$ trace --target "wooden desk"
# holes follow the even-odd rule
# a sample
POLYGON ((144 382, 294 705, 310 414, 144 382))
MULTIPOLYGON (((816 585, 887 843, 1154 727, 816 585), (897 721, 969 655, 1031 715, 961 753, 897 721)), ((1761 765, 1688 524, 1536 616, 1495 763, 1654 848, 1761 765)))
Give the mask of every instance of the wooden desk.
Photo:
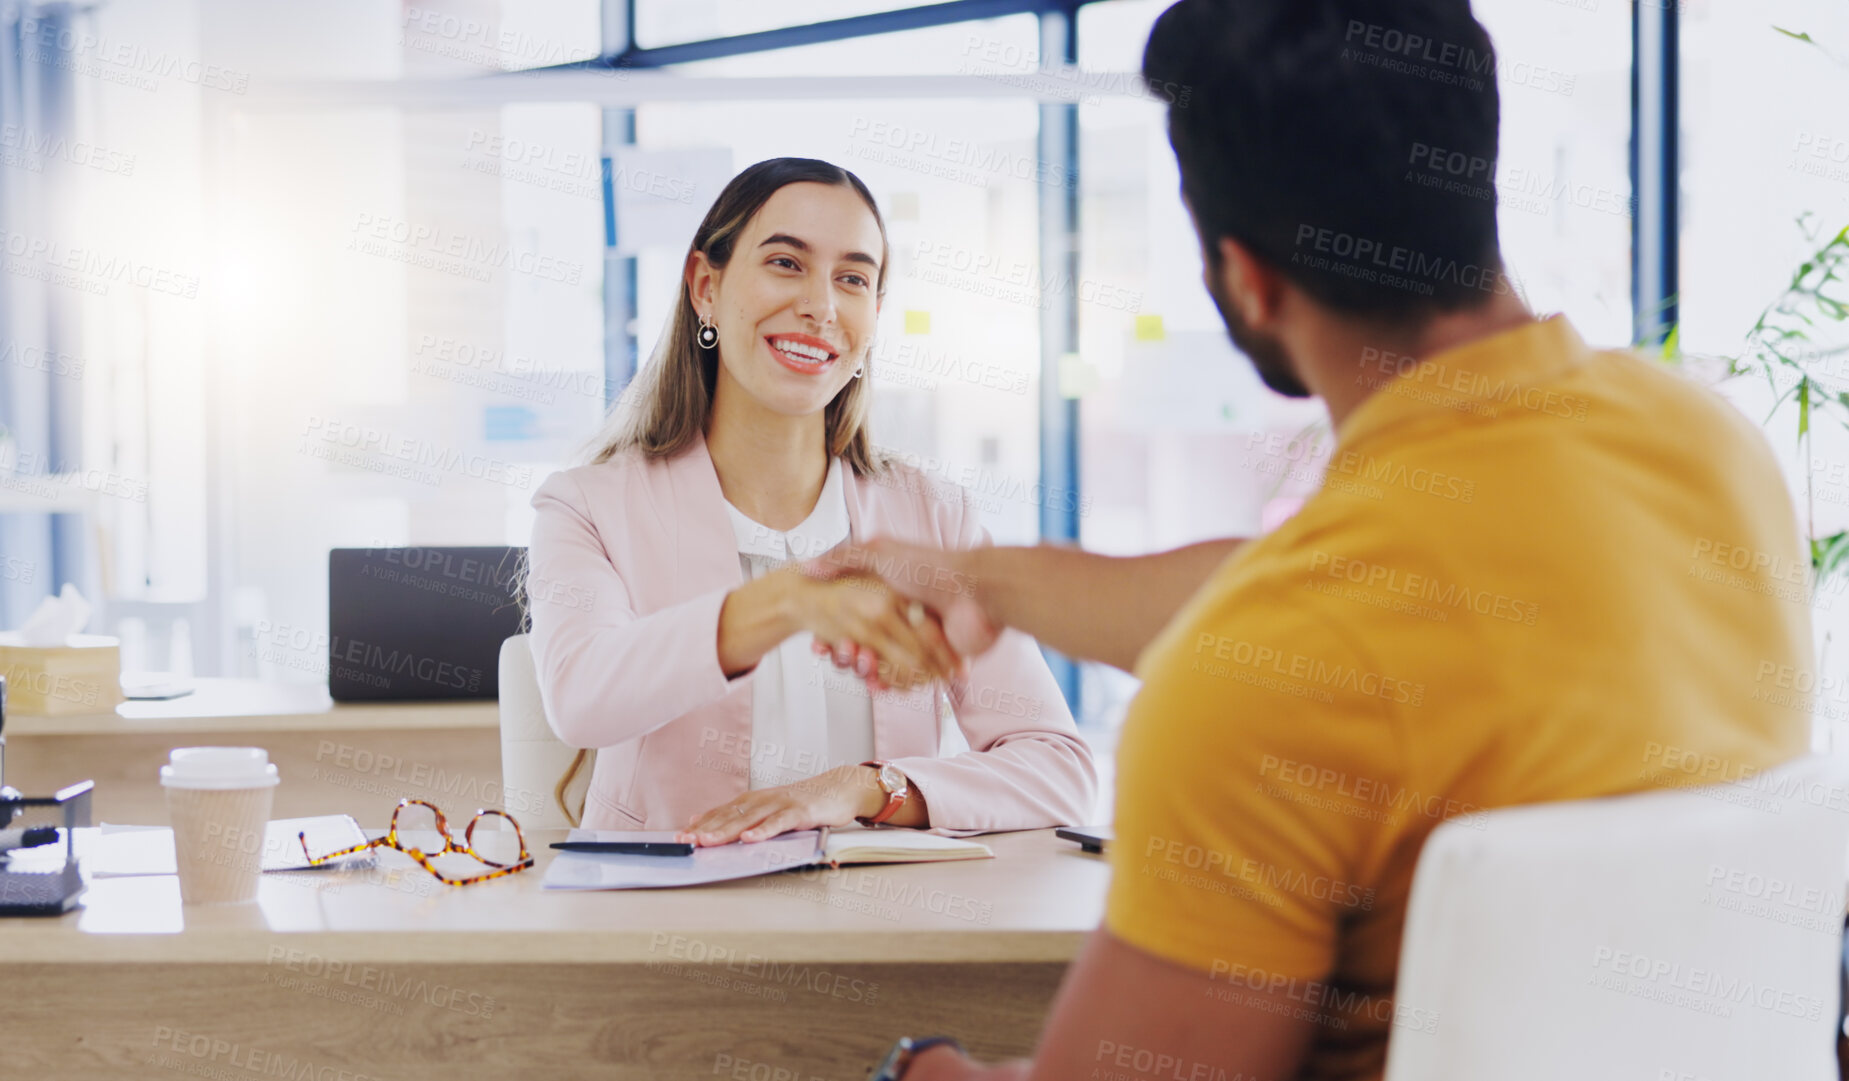
POLYGON ((529 838, 540 866, 509 878, 457 889, 435 884, 400 853, 384 852, 376 871, 266 875, 257 904, 185 909, 172 876, 96 880, 82 910, 56 920, 0 920, 0 986, 11 987, 5 1055, 9 1076, 73 1079, 208 1077, 523 1079, 747 1078, 756 1081, 859 1081, 897 1035, 955 1034, 978 1056, 1000 1058, 1030 1053, 1066 964, 1101 918, 1108 866, 1045 830, 986 837, 996 860, 798 872, 691 890, 566 893, 538 889, 557 831, 529 838))
POLYGON ((494 702, 334 704, 321 686, 234 679, 198 679, 195 694, 167 701, 122 703, 113 713, 63 716, 10 715, 5 728, 8 782, 30 794, 43 794, 88 777, 97 781, 93 812, 96 822, 163 824, 169 821, 157 773, 172 747, 199 744, 251 745, 267 748, 282 777, 273 813, 276 818, 346 812, 363 821, 385 821, 398 798, 417 795, 464 815, 481 806, 503 807, 517 814, 542 795, 514 793, 513 806, 504 806, 501 785, 497 706, 494 702))

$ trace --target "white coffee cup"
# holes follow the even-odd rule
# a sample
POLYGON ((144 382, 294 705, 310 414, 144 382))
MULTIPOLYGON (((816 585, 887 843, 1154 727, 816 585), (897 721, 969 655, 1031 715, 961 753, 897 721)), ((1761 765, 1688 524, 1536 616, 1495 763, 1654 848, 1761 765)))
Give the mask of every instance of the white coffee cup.
POLYGON ((279 775, 264 749, 252 747, 190 747, 171 750, 169 764, 159 770, 174 830, 176 864, 183 901, 190 904, 235 903, 253 900, 257 892, 267 824, 279 775))

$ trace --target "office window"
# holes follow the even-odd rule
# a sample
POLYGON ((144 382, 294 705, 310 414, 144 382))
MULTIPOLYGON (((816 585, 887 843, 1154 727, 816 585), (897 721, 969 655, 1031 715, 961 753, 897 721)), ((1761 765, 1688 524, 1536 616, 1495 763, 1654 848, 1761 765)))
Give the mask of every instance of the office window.
MULTIPOLYGON (((1849 66, 1841 58, 1841 43, 1849 42, 1849 16, 1817 5, 1776 4, 1765 6, 1704 5, 1685 12, 1682 27, 1682 186, 1680 339, 1685 351, 1714 357, 1737 354, 1762 311, 1785 289, 1801 262, 1849 222, 1849 129, 1836 94, 1819 93, 1817 88, 1849 86, 1849 66), (1813 35, 1821 45, 1805 44, 1777 31, 1776 26, 1813 35)), ((1772 402, 1762 381, 1735 380, 1724 388, 1757 420, 1772 402)), ((1820 524, 1833 530, 1849 523, 1841 497, 1818 501, 1820 524)), ((1770 430, 1794 434, 1795 418, 1775 420, 1770 430)), ((1835 424, 1819 426, 1819 441, 1834 435, 1835 424)), ((1832 336, 1826 326, 1814 332, 1827 348, 1832 336)), ((1822 453, 1837 456, 1834 440, 1822 453)))
MULTIPOLYGON (((1085 547, 1119 554, 1161 550, 1216 536, 1251 536, 1267 531, 1289 516, 1316 487, 1333 442, 1321 404, 1289 401, 1266 390, 1233 347, 1201 281, 1200 244, 1177 194, 1180 182, 1159 102, 1113 93, 1117 73, 1138 72, 1150 25, 1169 5, 1161 0, 1112 0, 1084 7, 1079 18, 1082 209, 1082 275, 1117 282, 1139 302, 1132 306, 1080 305, 1083 488, 1090 512, 1081 521, 1085 547)), ((1622 345, 1629 336, 1629 15, 1626 6, 1537 4, 1522 0, 1480 0, 1474 7, 1498 46, 1497 80, 1502 104, 1501 158, 1494 188, 1503 250, 1512 275, 1537 311, 1565 311, 1592 341, 1622 345)), ((1087 714, 1113 724, 1137 686, 1135 679, 1108 667, 1087 665, 1084 673, 1087 714)))
POLYGON ((593 59, 600 55, 602 6, 599 0, 546 0, 542 3, 524 3, 507 0, 419 0, 398 10, 399 31, 396 44, 401 47, 407 76, 422 70, 451 75, 462 69, 482 73, 533 69, 593 59))
POLYGON ((990 80, 998 87, 1021 87, 1038 67, 1038 22, 1036 16, 1024 14, 881 34, 674 65, 670 69, 681 74, 727 77, 807 75, 837 77, 856 75, 969 75, 990 80))
POLYGON ((1608 347, 1628 344, 1631 334, 1630 240, 1632 196, 1629 174, 1631 36, 1629 3, 1534 3, 1529 0, 1477 0, 1472 6, 1497 45, 1496 75, 1502 110, 1500 157, 1495 185, 1501 246, 1511 278, 1537 313, 1565 313, 1590 343, 1608 347))
POLYGON ((589 433, 602 409, 602 217, 597 110, 586 105, 526 105, 424 113, 391 109, 318 110, 265 118, 242 131, 233 148, 234 226, 227 234, 225 257, 243 288, 222 333, 231 382, 224 392, 236 523, 241 612, 250 634, 239 650, 239 672, 279 679, 320 679, 324 649, 313 646, 326 627, 325 554, 328 548, 415 544, 522 544, 527 537, 530 493, 589 433))
MULTIPOLYGON (((212 283, 211 298, 171 318, 162 304, 116 304, 87 319, 117 378, 86 381, 86 439, 144 478, 148 501, 102 523, 105 630, 124 631, 112 604, 182 639, 215 612, 236 639, 225 649, 199 642, 200 671, 315 682, 322 678, 326 552, 330 547, 417 543, 523 543, 529 530, 531 489, 552 469, 576 460, 616 389, 603 382, 603 220, 598 161, 604 112, 593 104, 463 105, 427 110, 364 103, 364 95, 327 88, 333 103, 225 95, 205 110, 95 79, 104 127, 160 172, 95 203, 94 225, 212 283)), ((1036 539, 1038 302, 1024 287, 1037 276, 1036 106, 1008 93, 1006 63, 1031 64, 1038 22, 1023 16, 685 66, 685 75, 787 74, 792 64, 842 73, 939 72, 975 38, 972 74, 996 74, 991 95, 972 100, 649 104, 637 110, 638 148, 615 163, 619 220, 630 209, 628 180, 667 168, 686 179, 684 205, 630 217, 621 246, 639 258, 639 347, 644 363, 664 320, 691 225, 735 168, 773 154, 811 154, 855 168, 881 199, 895 252, 876 365, 876 437, 933 473, 975 489, 987 525, 1002 542, 1036 539)), ((210 30, 213 57, 267 78, 349 80, 443 79, 580 59, 596 52, 595 3, 524 6, 457 1, 394 11, 353 3, 285 16, 233 14, 210 30)), ((184 47, 196 29, 164 23, 139 5, 95 10, 103 37, 184 47)), ((175 655, 164 640, 126 648, 128 667, 164 668, 175 655)))
MULTIPOLYGON (((221 287, 222 306, 132 305, 118 297, 85 318, 111 382, 87 385, 90 439, 152 495, 106 524, 109 587, 117 596, 196 597, 206 592, 207 493, 218 483, 237 553, 233 595, 214 598, 247 631, 258 622, 322 629, 321 555, 333 544, 524 541, 531 486, 576 455, 603 411, 602 208, 598 180, 601 109, 570 103, 428 110, 342 104, 271 111, 229 100, 230 124, 208 132, 189 103, 96 79, 81 84, 103 127, 144 165, 123 197, 82 195, 97 226, 221 287), (421 456, 440 465, 435 477, 397 469, 421 456)), ((1098 551, 1143 551, 1273 527, 1312 489, 1329 442, 1320 407, 1270 396, 1231 347, 1200 281, 1199 247, 1181 204, 1159 105, 1134 80, 1149 27, 1168 0, 1109 0, 1079 9, 1077 71, 1041 74, 1039 20, 1023 15, 681 65, 685 76, 962 74, 987 79, 985 98, 646 103, 636 109, 637 148, 615 163, 620 220, 628 181, 666 172, 686 198, 630 220, 619 241, 638 261, 638 356, 646 364, 677 287, 691 226, 732 171, 764 157, 799 153, 841 162, 869 182, 887 218, 895 258, 874 367, 876 439, 974 491, 998 542, 1039 538, 1040 315, 1049 287, 1078 293, 1078 354, 1060 365, 1061 392, 1081 401, 1080 538, 1098 551), (1047 91, 1077 107, 1081 268, 1068 287, 1039 262, 1042 201, 1072 181, 1065 161, 1041 161, 1036 141, 1047 91)), ((1537 309, 1566 311, 1594 342, 1620 344, 1629 334, 1629 14, 1626 5, 1480 0, 1476 9, 1499 43, 1504 147, 1496 187, 1509 269, 1537 309)), ((228 13, 210 32, 214 54, 236 71, 290 79, 439 78, 562 63, 596 54, 596 0, 537 5, 452 0, 385 11, 353 1, 293 15, 228 13)), ((1759 76, 1829 57, 1760 26, 1785 14, 1715 13, 1702 6, 1686 14, 1688 133, 1685 346, 1719 351, 1714 332, 1789 271, 1696 251, 1754 228, 1769 236, 1801 208, 1766 209, 1760 170, 1731 151, 1744 138, 1776 141, 1754 117, 1788 103, 1759 76), (1750 39, 1752 64, 1703 66, 1703 52, 1750 39)), ((645 1, 637 6, 638 46, 760 31, 799 20, 777 4, 645 1)), ((86 14, 114 36, 158 43, 173 28, 128 3, 86 14)), ((803 5, 803 23, 912 5, 880 0, 803 5)), ((1828 102, 1812 126, 1779 137, 1829 161, 1828 102)), ((246 673, 318 679, 268 666, 247 643, 239 651, 246 673)), ((1114 693, 1087 696, 1087 718, 1107 715, 1114 693)), ((1843 194, 1826 172, 1806 181, 1818 195, 1843 194)))
POLYGON ((743 34, 909 8, 934 6, 910 0, 810 0, 802 4, 771 4, 756 0, 634 0, 636 44, 648 48, 743 34))
POLYGON ((431 80, 561 62, 596 54, 598 4, 581 0, 534 9, 485 1, 399 9, 357 3, 228 11, 207 30, 146 4, 108 5, 83 14, 97 38, 197 63, 202 79, 77 78, 87 141, 127 169, 92 168, 74 193, 83 244, 102 242, 200 290, 183 304, 149 290, 114 288, 84 306, 86 463, 137 481, 140 500, 104 500, 80 527, 95 538, 100 630, 123 634, 126 668, 163 668, 196 653, 201 672, 317 682, 324 676, 326 551, 331 547, 416 543, 524 543, 531 487, 570 451, 603 410, 599 111, 589 105, 541 104, 416 111, 381 105, 312 106, 312 90, 287 105, 251 89, 251 80, 431 80), (190 636, 229 624, 228 656, 190 636), (217 568, 206 557, 222 541, 217 568))
MULTIPOLYGON (((1760 314, 1783 294, 1802 262, 1849 224, 1849 124, 1840 105, 1849 82, 1849 12, 1827 5, 1781 2, 1756 5, 1702 4, 1684 8, 1682 24, 1682 182, 1680 342, 1693 373, 1710 380, 1725 366, 1715 358, 1740 355, 1760 314), (1795 40, 1777 28, 1810 35, 1817 45, 1795 40)), ((1797 407, 1789 401, 1772 414, 1774 399, 1792 388, 1795 379, 1781 375, 1777 393, 1758 375, 1727 380, 1720 387, 1750 421, 1762 425, 1792 488, 1801 528, 1820 538, 1849 528, 1849 438, 1837 409, 1813 411, 1809 454, 1799 454, 1797 407)), ((1840 678, 1849 637, 1849 592, 1840 578, 1820 591, 1812 607, 1818 639, 1817 667, 1824 679, 1818 716, 1841 720, 1849 714, 1849 695, 1840 678)), ((1824 396, 1849 390, 1849 332, 1801 300, 1794 318, 1811 318, 1809 343, 1792 342, 1785 348, 1816 373, 1824 396)), ((1828 726, 1817 726, 1821 746, 1828 726)))

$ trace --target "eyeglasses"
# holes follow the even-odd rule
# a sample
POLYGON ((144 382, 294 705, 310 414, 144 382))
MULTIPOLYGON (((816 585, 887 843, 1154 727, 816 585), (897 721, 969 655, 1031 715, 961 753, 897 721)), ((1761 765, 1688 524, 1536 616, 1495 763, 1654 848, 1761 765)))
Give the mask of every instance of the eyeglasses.
POLYGON ((305 831, 297 834, 304 854, 311 867, 377 847, 389 847, 408 855, 439 881, 452 886, 463 886, 512 874, 531 867, 534 861, 526 846, 523 833, 514 817, 498 810, 478 810, 467 825, 463 843, 458 845, 450 834, 445 814, 432 803, 419 799, 402 799, 393 812, 389 831, 383 836, 361 844, 317 857, 309 853, 305 831), (486 858, 473 849, 472 839, 475 828, 488 816, 503 818, 513 829, 519 842, 519 859, 512 864, 486 858), (434 829, 443 838, 443 849, 433 853, 404 845, 398 838, 399 815, 411 806, 426 808, 434 817, 434 829), (449 853, 465 854, 495 870, 464 878, 451 878, 433 866, 432 859, 449 853))

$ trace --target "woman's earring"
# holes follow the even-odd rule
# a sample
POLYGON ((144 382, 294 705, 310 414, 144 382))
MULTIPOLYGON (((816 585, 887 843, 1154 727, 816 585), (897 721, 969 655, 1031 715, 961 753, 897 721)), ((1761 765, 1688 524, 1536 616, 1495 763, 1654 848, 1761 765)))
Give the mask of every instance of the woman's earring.
POLYGON ((853 373, 852 378, 861 378, 864 372, 864 362, 863 362, 857 366, 853 373))
POLYGON ((718 339, 716 327, 708 315, 700 314, 699 319, 700 328, 697 335, 698 342, 703 348, 711 349, 716 346, 718 339))

